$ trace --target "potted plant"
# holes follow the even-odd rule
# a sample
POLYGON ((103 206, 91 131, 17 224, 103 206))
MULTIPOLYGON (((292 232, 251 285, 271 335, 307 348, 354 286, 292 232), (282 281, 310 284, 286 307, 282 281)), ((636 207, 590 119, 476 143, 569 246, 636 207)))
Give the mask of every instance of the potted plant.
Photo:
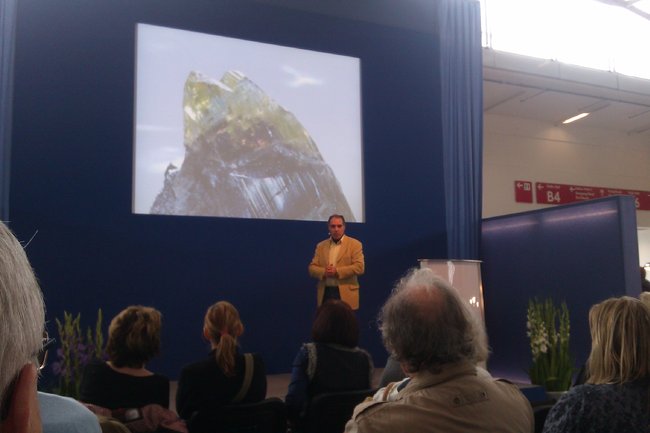
POLYGON ((532 364, 529 370, 529 376, 532 384, 541 385, 549 392, 564 392, 570 388, 574 368, 572 358, 569 351, 570 327, 569 313, 566 303, 562 303, 560 307, 556 307, 550 298, 541 303, 536 298, 529 301, 527 313, 527 334, 529 338, 532 357, 532 364))
POLYGON ((57 329, 60 346, 57 350, 57 359, 52 365, 53 372, 58 378, 58 388, 54 391, 59 394, 79 399, 81 378, 85 365, 94 359, 106 359, 105 344, 102 329, 102 310, 99 308, 94 331, 89 326, 84 334, 82 330, 80 313, 74 316, 70 313, 64 311, 64 317, 63 322, 56 318, 57 329))

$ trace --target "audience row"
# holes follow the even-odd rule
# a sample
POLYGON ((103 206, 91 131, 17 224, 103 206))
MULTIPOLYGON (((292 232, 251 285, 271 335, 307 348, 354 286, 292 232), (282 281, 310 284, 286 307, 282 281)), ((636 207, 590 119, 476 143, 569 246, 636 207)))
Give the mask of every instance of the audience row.
MULTIPOLYGON (((82 402, 111 410, 123 408, 138 408, 153 404, 169 407, 170 379, 147 370, 146 365, 160 350, 161 313, 151 307, 130 306, 119 313, 110 323, 107 347, 108 361, 94 360, 85 367, 80 388, 80 398, 82 402)), ((210 351, 206 358, 186 366, 181 371, 175 400, 177 413, 187 421, 198 413, 209 413, 224 405, 256 402, 264 399, 267 391, 266 372, 262 358, 258 354, 240 353, 237 339, 245 332, 238 310, 230 302, 220 301, 208 308, 204 318, 203 335, 210 345, 210 351)), ((359 328, 355 314, 347 304, 339 300, 331 300, 318 307, 312 329, 312 340, 301 347, 293 363, 291 380, 285 400, 289 418, 294 427, 299 428, 309 402, 314 395, 329 392, 371 389, 373 362, 367 351, 358 348, 359 328)))
MULTIPOLYGON (((345 429, 347 433, 399 431, 420 432, 533 432, 535 427, 531 405, 514 384, 493 378, 477 365, 488 358, 486 334, 454 289, 429 269, 413 269, 398 284, 380 311, 380 327, 384 343, 406 377, 381 389, 356 407, 345 429)), ((608 299, 591 307, 589 317, 592 345, 586 368, 586 382, 569 390, 551 409, 543 428, 546 433, 575 432, 650 432, 650 307, 644 301, 626 296, 608 299)), ((40 433, 43 421, 52 428, 55 415, 45 410, 41 419, 36 385, 43 344, 44 306, 41 292, 21 245, 4 224, 0 223, 0 315, 4 320, 0 332, 0 432, 40 433)), ((120 413, 127 419, 159 412, 145 411, 146 407, 163 408, 169 407, 169 380, 146 369, 146 364, 160 349, 161 313, 150 307, 130 306, 111 320, 107 347, 108 361, 96 361, 85 368, 80 398, 97 412, 120 413)), ((177 409, 182 418, 191 419, 201 413, 214 413, 216 407, 259 400, 266 396, 266 376, 262 359, 257 355, 239 352, 238 339, 245 330, 235 306, 223 301, 210 306, 205 316, 203 334, 212 348, 207 358, 186 366, 181 373, 177 396, 177 409)), ((358 346, 358 328, 355 315, 343 301, 328 301, 319 307, 313 324, 312 341, 303 345, 295 358, 286 401, 294 427, 301 428, 300 420, 313 395, 330 391, 371 387, 372 359, 358 346)), ((50 431, 98 432, 97 418, 87 418, 78 402, 47 396, 43 401, 71 419, 50 431), (84 431, 71 426, 85 425, 84 431)), ((184 422, 168 419, 172 431, 186 431, 184 422)))
MULTIPOLYGON (((491 377, 479 364, 487 360, 487 338, 453 288, 428 270, 413 270, 400 283, 381 311, 381 330, 386 345, 393 355, 391 363, 400 365, 398 374, 404 378, 381 389, 372 398, 358 406, 347 427, 348 432, 377 432, 393 430, 397 424, 407 431, 477 431, 532 432, 534 422, 530 405, 514 385, 491 377)), ((555 433, 564 432, 649 431, 650 350, 650 308, 637 298, 623 297, 610 299, 592 307, 589 318, 593 347, 586 368, 586 383, 573 388, 550 410, 543 432, 555 433)), ((181 373, 176 398, 177 411, 182 418, 189 419, 198 413, 212 413, 222 405, 260 401, 266 396, 266 379, 263 361, 259 356, 239 353, 237 340, 245 330, 236 308, 223 300, 210 307, 205 316, 203 334, 212 349, 208 358, 185 367, 181 373)), ((293 429, 298 431, 311 398, 325 392, 370 389, 373 365, 370 355, 358 347, 358 324, 353 311, 342 301, 330 300, 319 307, 313 324, 312 341, 301 347, 293 363, 291 381, 285 400, 293 429)), ((148 307, 129 307, 117 316, 109 327, 108 362, 87 366, 82 385, 82 401, 113 408, 134 407, 152 403, 168 405, 169 381, 145 369, 145 364, 159 349, 160 313, 148 307), (118 384, 122 400, 108 387, 107 383, 118 384)))

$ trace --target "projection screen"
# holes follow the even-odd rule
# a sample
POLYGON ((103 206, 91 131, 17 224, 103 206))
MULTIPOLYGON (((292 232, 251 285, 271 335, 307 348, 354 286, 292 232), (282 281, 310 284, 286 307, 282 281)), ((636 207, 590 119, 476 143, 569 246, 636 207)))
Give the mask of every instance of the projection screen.
POLYGON ((150 214, 298 220, 323 220, 333 213, 343 214, 348 221, 364 222, 360 63, 359 58, 137 23, 134 149, 132 211, 137 214, 150 214))

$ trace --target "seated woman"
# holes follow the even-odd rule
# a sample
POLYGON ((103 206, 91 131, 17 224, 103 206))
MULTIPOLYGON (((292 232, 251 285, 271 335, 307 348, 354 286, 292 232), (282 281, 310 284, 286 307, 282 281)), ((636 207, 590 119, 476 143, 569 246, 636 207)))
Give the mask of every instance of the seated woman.
POLYGON ((169 407, 169 378, 152 372, 145 368, 146 363, 160 352, 161 313, 154 308, 142 306, 129 306, 118 314, 110 323, 106 350, 109 360, 105 362, 97 360, 90 363, 84 369, 80 386, 80 401, 111 409, 128 408, 139 408, 149 404, 159 404, 165 408, 169 407))
POLYGON ((642 292, 640 295, 640 299, 644 304, 650 308, 650 292, 642 292))
POLYGON ((177 412, 183 419, 188 419, 196 412, 208 412, 221 406, 236 403, 250 403, 264 400, 266 393, 266 375, 264 365, 259 355, 243 354, 239 353, 237 339, 242 335, 244 328, 237 310, 230 302, 222 301, 211 306, 206 312, 203 329, 203 336, 210 342, 211 352, 206 359, 184 367, 179 380, 176 401, 177 412))
POLYGON ((289 418, 294 425, 300 425, 300 420, 306 413, 309 403, 314 396, 324 393, 371 389, 373 366, 371 356, 365 351, 357 347, 359 335, 358 323, 354 312, 345 302, 338 300, 328 300, 318 308, 312 328, 312 342, 302 346, 293 363, 291 380, 285 401, 287 406, 289 418))
POLYGON ((631 297, 622 297, 609 299, 592 307, 589 313, 589 320, 592 342, 592 347, 587 363, 587 379, 585 384, 576 386, 569 390, 550 411, 546 419, 543 432, 547 433, 564 432, 650 432, 650 403, 649 399, 650 379, 650 309, 639 300, 631 297))

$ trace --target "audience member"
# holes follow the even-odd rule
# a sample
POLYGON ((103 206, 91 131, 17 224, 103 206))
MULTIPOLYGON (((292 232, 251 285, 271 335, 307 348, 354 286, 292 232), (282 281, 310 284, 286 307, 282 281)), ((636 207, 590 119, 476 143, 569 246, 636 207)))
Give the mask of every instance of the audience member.
POLYGON ((75 399, 63 396, 41 392, 38 392, 38 398, 41 414, 43 429, 43 433, 98 433, 102 432, 98 417, 82 404, 75 399))
POLYGON ((378 392, 373 399, 357 406, 351 419, 346 426, 346 432, 378 432, 403 431, 423 433, 444 431, 449 433, 498 432, 524 433, 533 431, 534 425, 532 410, 528 401, 514 385, 478 372, 475 364, 487 358, 487 340, 483 330, 452 287, 429 269, 413 269, 400 281, 380 313, 380 324, 385 346, 398 361, 409 377, 400 383, 393 392, 378 392))
POLYGON ((640 295, 640 299, 644 304, 650 308, 650 292, 642 292, 640 295))
POLYGON ((100 426, 95 415, 78 402, 70 398, 35 391, 38 377, 37 364, 42 368, 46 358, 46 343, 51 341, 44 332, 44 306, 41 291, 22 247, 5 224, 0 222, 0 315, 2 322, 0 329, 0 432, 18 433, 22 432, 67 433, 100 433, 100 426))
POLYGON ((650 282, 646 278, 646 271, 644 267, 640 267, 640 273, 642 288, 642 292, 650 292, 650 282))
POLYGON ((589 320, 592 342, 591 352, 587 362, 587 380, 585 384, 571 388, 550 411, 545 422, 544 433, 569 432, 584 433, 615 432, 650 432, 650 403, 649 399, 650 379, 650 309, 640 300, 629 297, 609 299, 592 307, 589 313, 589 320))
POLYGON ((312 329, 312 342, 303 344, 293 363, 291 380, 285 400, 290 420, 296 425, 300 425, 300 418, 305 415, 309 403, 314 396, 324 393, 370 389, 371 385, 373 366, 371 356, 364 350, 358 348, 359 328, 356 316, 348 304, 340 300, 327 300, 317 310, 312 329))
POLYGON ((161 313, 154 308, 142 306, 130 306, 119 313, 110 323, 107 345, 108 361, 95 360, 88 364, 84 369, 80 386, 80 401, 112 410, 122 408, 139 408, 151 404, 157 404, 165 408, 169 408, 169 379, 146 369, 146 363, 160 352, 161 313))
POLYGON ((230 302, 222 301, 212 305, 207 311, 204 319, 203 336, 210 342, 211 352, 206 359, 184 367, 180 376, 176 398, 176 408, 182 418, 189 419, 194 413, 208 413, 221 406, 237 403, 250 403, 264 400, 266 393, 266 376, 264 364, 260 356, 256 354, 241 354, 238 348, 238 339, 245 330, 237 310, 230 302))
POLYGON ((43 346, 44 314, 44 305, 40 289, 28 260, 22 247, 5 224, 0 222, 0 315, 2 322, 0 329, 0 432, 19 433, 40 433, 42 429, 37 392, 38 367, 36 363, 37 355, 43 346))
MULTIPOLYGON (((390 355, 387 360, 386 365, 379 380, 380 394, 392 390, 396 389, 395 385, 400 385, 403 380, 409 376, 404 371, 400 362, 396 359, 394 355, 390 355), (390 386, 390 390, 383 389, 390 386)), ((480 366, 487 361, 487 357, 483 359, 482 357, 476 360, 477 364, 476 363, 477 374, 490 379, 491 375, 484 367, 480 366)), ((487 351, 484 353, 487 355, 487 351)))
POLYGON ((390 355, 387 359, 386 363, 379 381, 379 387, 384 387, 392 383, 398 382, 404 379, 406 375, 402 369, 400 362, 396 359, 394 355, 390 355))

